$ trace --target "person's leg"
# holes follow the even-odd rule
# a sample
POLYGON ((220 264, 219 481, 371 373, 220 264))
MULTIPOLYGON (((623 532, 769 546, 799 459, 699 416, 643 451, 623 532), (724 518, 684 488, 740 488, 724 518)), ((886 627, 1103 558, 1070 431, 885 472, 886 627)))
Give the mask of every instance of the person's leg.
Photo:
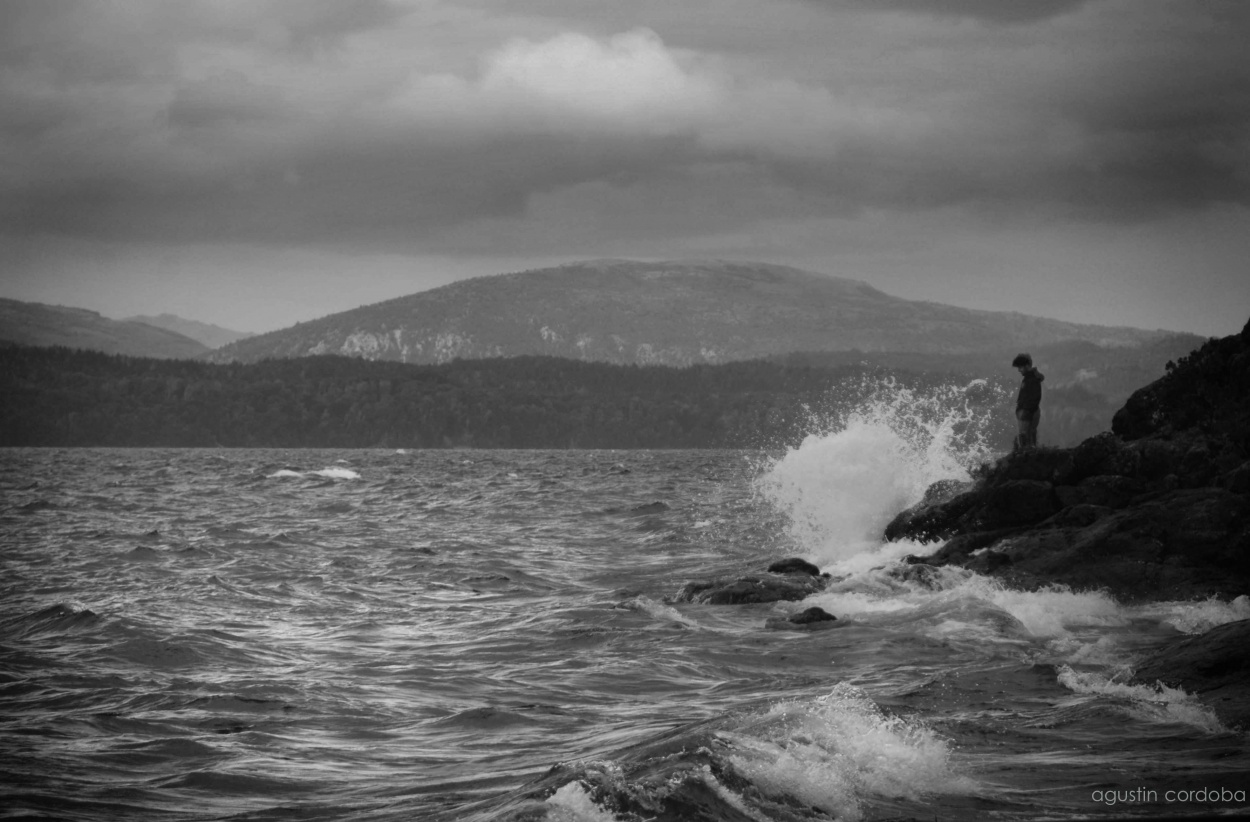
POLYGON ((1013 452, 1019 452, 1028 446, 1028 434, 1030 415, 1023 409, 1016 409, 1017 430, 1017 434, 1013 442, 1013 452))
POLYGON ((1040 421, 1040 408, 1026 415, 1027 420, 1024 431, 1025 447, 1032 448, 1037 448, 1037 438, 1038 428, 1040 421))

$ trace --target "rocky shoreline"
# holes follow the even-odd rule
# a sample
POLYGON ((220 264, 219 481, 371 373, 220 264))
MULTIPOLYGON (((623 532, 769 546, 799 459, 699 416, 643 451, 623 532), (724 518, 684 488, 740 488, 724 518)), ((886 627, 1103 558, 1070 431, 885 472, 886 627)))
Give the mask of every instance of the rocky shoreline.
MULTIPOLYGON (((1167 375, 1134 393, 1113 419, 1112 430, 1069 449, 1038 449, 1004 457, 967 485, 935 485, 920 504, 898 515, 886 528, 886 538, 944 543, 932 556, 916 562, 965 567, 1023 589, 1062 584, 1077 590, 1104 590, 1124 603, 1210 598, 1229 600, 1250 594, 1250 325, 1238 335, 1211 341, 1168 369, 1167 375)), ((1180 640, 1139 665, 1134 682, 1181 687, 1205 700, 1227 726, 1250 726, 1250 624, 1250 620, 1220 626, 1199 637, 1180 640)))
MULTIPOLYGON (((1232 599, 1250 594, 1250 322, 1239 334, 1209 341, 1178 363, 1169 363, 1167 375, 1134 393, 1114 418, 1111 430, 1071 448, 1039 448, 1009 455, 982 467, 970 483, 944 481, 931 486, 921 503, 899 514, 885 529, 885 539, 942 543, 929 557, 908 557, 918 575, 929 567, 960 566, 1000 580, 1007 586, 1029 590, 1061 584, 1075 590, 1103 590, 1125 604, 1167 600, 1232 599)), ((1139 665, 1135 682, 1181 687, 1205 700, 1228 727, 1250 725, 1250 620, 1222 625, 1203 635, 1180 640, 1139 665)), ((785 560, 752 577, 687 584, 676 599, 716 604, 798 601, 824 589, 830 578, 803 560, 785 560)), ((812 609, 788 618, 769 620, 769 629, 818 630, 839 625, 834 616, 812 609)))

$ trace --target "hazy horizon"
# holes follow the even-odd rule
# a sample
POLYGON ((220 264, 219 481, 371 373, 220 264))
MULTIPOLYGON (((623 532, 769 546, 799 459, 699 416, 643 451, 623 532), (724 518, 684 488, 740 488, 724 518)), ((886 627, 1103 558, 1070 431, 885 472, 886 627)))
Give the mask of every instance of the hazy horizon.
POLYGON ((64 2, 9 0, 0 14, 0 297, 90 309, 110 318, 167 313, 241 332, 261 333, 460 280, 595 258, 654 260, 705 258, 782 264, 865 282, 896 297, 1094 324, 1222 336, 1240 331, 1250 313, 1250 51, 1250 5, 1229 0, 769 0, 641 0, 627 5, 603 0, 227 0, 64 2))

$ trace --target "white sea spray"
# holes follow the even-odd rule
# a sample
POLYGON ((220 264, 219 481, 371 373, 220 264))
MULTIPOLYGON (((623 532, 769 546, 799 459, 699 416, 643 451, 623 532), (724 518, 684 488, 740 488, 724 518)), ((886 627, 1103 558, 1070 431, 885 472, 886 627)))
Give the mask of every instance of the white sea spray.
POLYGON ((549 808, 546 818, 555 822, 619 822, 619 818, 614 814, 602 808, 595 803, 589 791, 579 781, 572 781, 560 787, 546 802, 549 808))
POLYGON ((891 380, 884 380, 855 394, 863 398, 811 415, 812 434, 771 464, 758 481, 758 489, 773 506, 788 517, 790 535, 814 563, 824 566, 846 561, 865 553, 877 553, 876 561, 888 560, 908 550, 926 551, 914 544, 882 550, 881 534, 888 522, 900 511, 918 502, 931 484, 940 480, 969 481, 970 470, 993 455, 989 444, 996 419, 982 412, 987 385, 980 380, 964 385, 947 385, 925 391, 903 387, 891 380))

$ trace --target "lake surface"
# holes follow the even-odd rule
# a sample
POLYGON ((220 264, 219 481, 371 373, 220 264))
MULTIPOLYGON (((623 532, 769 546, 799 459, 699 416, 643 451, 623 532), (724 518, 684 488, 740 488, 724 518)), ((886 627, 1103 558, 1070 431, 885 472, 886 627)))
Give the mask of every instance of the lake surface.
POLYGON ((723 819, 1017 819, 1201 813, 1247 807, 1250 761, 1245 738, 1183 692, 1123 685, 1136 660, 1170 640, 1250 615, 1246 600, 1123 606, 1098 593, 1014 592, 964 570, 918 574, 898 560, 936 547, 878 543, 883 525, 936 478, 959 475, 976 453, 928 425, 922 438, 901 431, 896 417, 862 417, 770 456, 754 452, 111 450, 11 450, 0 452, 0 806, 8 818, 175 820, 636 820, 689 793, 723 819), (829 590, 801 603, 717 607, 675 600, 686 582, 753 573, 789 555, 805 557, 835 575, 829 590), (838 628, 812 633, 772 630, 764 623, 814 605, 839 617, 838 628))

